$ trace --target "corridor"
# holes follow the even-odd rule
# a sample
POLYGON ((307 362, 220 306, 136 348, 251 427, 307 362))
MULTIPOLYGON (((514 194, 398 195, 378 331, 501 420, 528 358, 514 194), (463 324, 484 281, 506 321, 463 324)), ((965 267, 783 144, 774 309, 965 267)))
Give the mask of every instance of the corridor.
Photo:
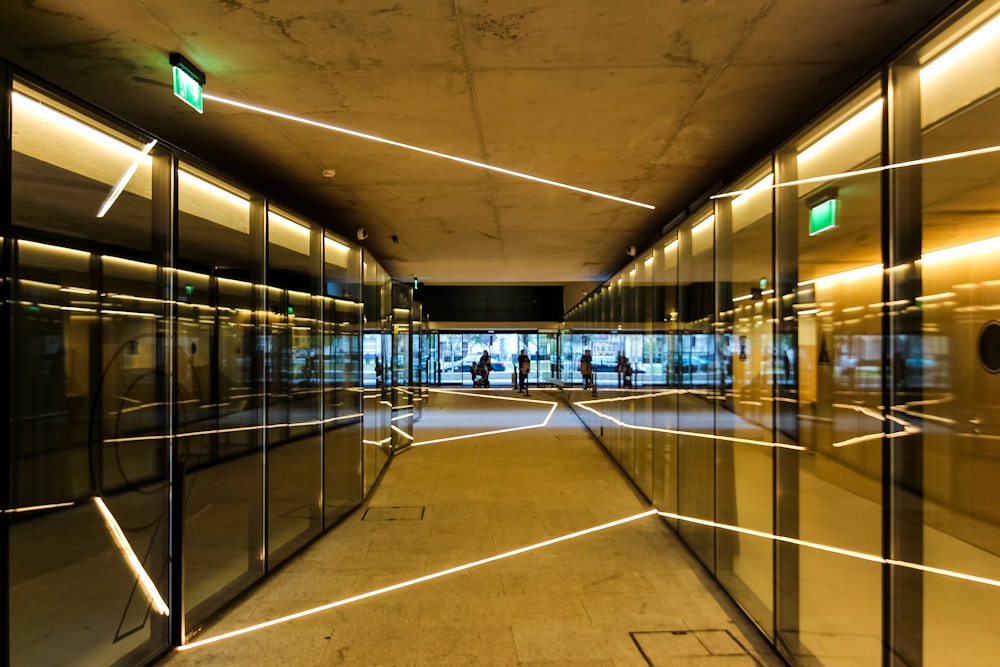
POLYGON ((782 665, 684 546, 639 496, 556 391, 536 391, 526 399, 508 389, 465 391, 432 390, 415 429, 414 445, 395 457, 368 501, 192 636, 184 650, 176 650, 159 664, 167 665, 516 665, 696 665, 703 666, 782 665))

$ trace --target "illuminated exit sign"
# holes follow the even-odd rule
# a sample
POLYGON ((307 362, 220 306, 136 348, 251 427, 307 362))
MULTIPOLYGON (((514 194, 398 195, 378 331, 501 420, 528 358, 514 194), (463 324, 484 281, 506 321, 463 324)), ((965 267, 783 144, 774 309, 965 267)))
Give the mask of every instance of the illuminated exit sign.
POLYGON ((197 111, 203 114, 203 105, 202 88, 206 81, 205 75, 190 62, 179 53, 171 53, 170 57, 173 73, 173 89, 174 95, 182 100, 197 111))
POLYGON ((809 201, 809 235, 812 236, 833 228, 837 226, 838 208, 837 189, 830 188, 820 193, 809 201))

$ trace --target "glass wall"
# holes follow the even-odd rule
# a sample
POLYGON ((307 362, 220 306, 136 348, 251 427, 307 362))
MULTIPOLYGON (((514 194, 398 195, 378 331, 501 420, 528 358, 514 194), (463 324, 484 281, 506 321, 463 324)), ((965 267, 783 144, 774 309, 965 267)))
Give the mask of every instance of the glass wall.
POLYGON ((61 664, 71 655, 78 664, 140 663, 156 653, 167 639, 168 483, 164 359, 170 352, 162 337, 166 280, 154 265, 153 204, 154 156, 151 138, 113 129, 20 85, 10 96, 11 154, 10 244, 10 310, 9 445, 5 453, 11 492, 3 501, 7 514, 9 553, 3 556, 8 572, 9 637, 3 639, 11 664, 61 664), (123 173, 135 169, 125 188, 115 188, 123 173))
MULTIPOLYGON (((1000 417, 996 398, 1000 389, 1000 327, 997 306, 1000 302, 1000 152, 974 153, 996 145, 1000 127, 1000 8, 993 2, 921 44, 893 79, 892 115, 908 132, 894 139, 895 161, 967 154, 959 159, 931 163, 899 173, 894 186, 906 215, 896 215, 891 258, 893 268, 891 330, 893 380, 889 388, 895 418, 920 427, 922 434, 896 440, 901 464, 923 476, 923 487, 899 489, 899 511, 915 511, 922 519, 922 530, 901 540, 895 558, 996 581, 1000 576, 1000 510, 995 480, 1000 462, 1000 417), (919 448, 903 451, 915 441, 919 448)), ((925 664, 971 664, 1000 651, 1000 639, 991 630, 988 610, 1000 606, 1000 588, 932 573, 913 573, 906 582, 921 588, 923 600, 922 641, 906 648, 912 652, 923 650, 925 664)))
POLYGON ((997 203, 1000 199, 1000 68, 1000 2, 973 3, 924 36, 760 163, 665 231, 666 235, 566 314, 562 361, 573 377, 569 397, 577 413, 723 586, 794 665, 988 664, 1000 647, 990 624, 1000 600, 1000 524, 993 472, 1000 426, 994 398, 1000 391, 1000 341, 997 203), (599 378, 597 396, 581 387, 578 359, 588 348, 596 357, 624 352, 645 372, 633 377, 632 394, 615 376, 599 378), (651 428, 651 478, 645 462, 645 432, 651 428))
MULTIPOLYGON (((7 549, 3 551, 9 628, 0 662, 16 665, 144 664, 155 657, 361 502, 388 459, 384 448, 363 449, 362 335, 363 331, 361 251, 161 143, 19 80, 10 96, 11 221, 5 232, 11 261, 3 266, 9 285, 9 445, 2 460, 10 491, 2 500, 7 549)), ((371 290, 385 294, 391 280, 377 263, 369 259, 371 290)), ((382 439, 388 431, 388 414, 377 401, 373 421, 382 439)))

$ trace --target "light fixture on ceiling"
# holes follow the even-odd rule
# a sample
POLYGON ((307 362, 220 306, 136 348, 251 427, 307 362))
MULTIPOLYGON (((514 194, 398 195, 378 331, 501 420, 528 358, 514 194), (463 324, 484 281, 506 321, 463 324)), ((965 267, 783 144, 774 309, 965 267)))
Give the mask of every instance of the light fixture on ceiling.
POLYGON ((326 168, 321 171, 321 175, 325 178, 331 179, 335 178, 336 174, 336 170, 331 168, 326 168))
POLYGON ((653 210, 656 206, 552 180, 546 179, 445 153, 333 125, 222 97, 205 94, 204 99, 270 116, 305 124, 315 127, 413 151, 512 176, 621 203, 653 210))

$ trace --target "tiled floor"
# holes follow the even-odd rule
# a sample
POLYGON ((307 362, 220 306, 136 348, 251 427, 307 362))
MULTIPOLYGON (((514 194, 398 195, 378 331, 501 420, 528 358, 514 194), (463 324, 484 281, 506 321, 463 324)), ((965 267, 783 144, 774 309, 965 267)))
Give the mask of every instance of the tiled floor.
POLYGON ((396 457, 368 502, 194 636, 191 649, 173 652, 163 663, 172 667, 187 665, 694 665, 710 667, 783 664, 736 613, 661 519, 645 514, 649 509, 569 409, 557 401, 558 393, 532 392, 531 401, 497 400, 485 397, 521 398, 510 389, 485 392, 433 393, 416 428, 416 445, 396 457), (280 619, 278 623, 240 635, 223 634, 280 619), (504 429, 515 430, 450 440, 442 439, 504 429))

